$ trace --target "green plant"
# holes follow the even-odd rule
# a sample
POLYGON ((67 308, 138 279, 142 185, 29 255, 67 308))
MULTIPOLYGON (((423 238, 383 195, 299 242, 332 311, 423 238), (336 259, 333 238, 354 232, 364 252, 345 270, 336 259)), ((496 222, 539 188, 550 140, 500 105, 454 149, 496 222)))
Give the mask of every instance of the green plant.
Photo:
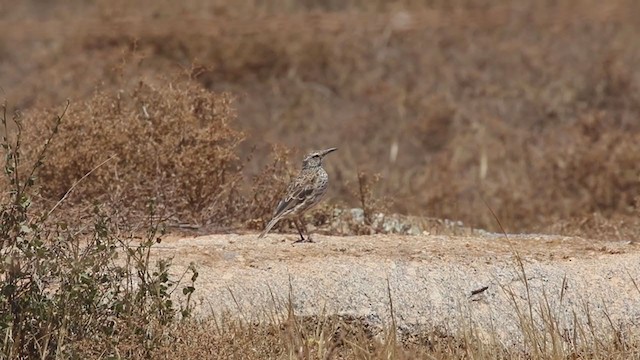
POLYGON ((2 107, 4 173, 9 187, 0 204, 0 331, 0 359, 69 357, 90 343, 92 348, 82 350, 89 354, 120 354, 120 342, 133 342, 141 345, 127 352, 132 355, 148 353, 167 341, 166 331, 178 317, 189 317, 191 310, 191 297, 198 274, 191 265, 179 279, 170 274, 171 263, 169 259, 159 259, 153 264, 151 255, 152 247, 161 240, 163 232, 162 218, 158 218, 152 202, 148 209, 149 219, 144 237, 140 240, 132 235, 123 237, 109 215, 97 203, 89 214, 89 231, 71 227, 68 223, 50 216, 58 204, 49 210, 31 200, 37 197, 37 176, 46 159, 50 145, 54 139, 69 105, 55 119, 53 128, 32 164, 26 165, 22 162, 22 139, 23 125, 19 113, 8 119, 6 102, 2 107), (174 303, 173 291, 181 289, 187 301, 179 307, 174 303), (180 282, 188 272, 192 273, 190 284, 182 286, 180 282), (15 130, 13 137, 10 122, 15 130))
POLYGON ((40 168, 47 149, 56 132, 64 114, 57 116, 54 128, 32 166, 26 170, 21 166, 22 128, 19 112, 15 112, 11 119, 16 129, 16 136, 12 139, 10 133, 6 101, 2 106, 1 120, 4 133, 1 145, 4 151, 4 171, 9 187, 0 207, 0 274, 2 281, 0 296, 0 331, 5 335, 1 348, 9 359, 15 354, 22 356, 26 354, 43 355, 53 339, 49 335, 50 331, 61 326, 61 319, 56 316, 52 298, 46 291, 60 272, 54 253, 54 248, 47 246, 44 231, 42 227, 44 218, 33 218, 30 210, 32 205, 30 194, 34 186, 36 171, 40 168))

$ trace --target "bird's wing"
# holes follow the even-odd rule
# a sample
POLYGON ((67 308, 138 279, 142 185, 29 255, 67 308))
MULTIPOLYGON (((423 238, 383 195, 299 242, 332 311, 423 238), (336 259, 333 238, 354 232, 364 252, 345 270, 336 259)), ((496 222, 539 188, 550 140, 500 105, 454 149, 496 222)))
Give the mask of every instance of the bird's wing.
POLYGON ((306 198, 312 194, 314 190, 315 177, 309 176, 303 176, 306 174, 302 174, 291 183, 287 191, 287 196, 279 202, 274 214, 274 218, 293 210, 298 205, 304 202, 306 198))

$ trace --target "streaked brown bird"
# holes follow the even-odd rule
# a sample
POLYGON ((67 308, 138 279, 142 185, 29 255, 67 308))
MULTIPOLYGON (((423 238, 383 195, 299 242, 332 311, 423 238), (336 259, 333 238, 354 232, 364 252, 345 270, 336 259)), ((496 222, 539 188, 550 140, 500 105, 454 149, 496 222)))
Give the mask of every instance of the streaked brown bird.
POLYGON ((310 152, 303 160, 302 169, 289 185, 287 189, 286 196, 278 203, 273 216, 259 237, 260 238, 264 237, 278 221, 284 218, 292 218, 301 238, 295 242, 313 242, 310 236, 306 230, 306 226, 302 219, 302 215, 308 210, 320 202, 326 192, 328 185, 328 175, 322 167, 322 159, 328 154, 338 149, 336 148, 330 148, 325 150, 310 152), (303 234, 302 227, 307 233, 306 239, 303 234), (298 222, 303 226, 299 226, 298 222))

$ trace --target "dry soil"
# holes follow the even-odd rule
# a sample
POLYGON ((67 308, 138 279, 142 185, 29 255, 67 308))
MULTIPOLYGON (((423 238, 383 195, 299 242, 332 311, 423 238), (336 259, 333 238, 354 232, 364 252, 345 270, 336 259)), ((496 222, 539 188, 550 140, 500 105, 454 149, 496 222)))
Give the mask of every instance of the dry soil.
POLYGON ((157 256, 172 257, 177 269, 182 269, 194 262, 200 274, 196 284, 197 311, 202 316, 229 314, 251 322, 272 321, 287 312, 290 303, 298 316, 335 314, 362 319, 376 329, 390 323, 391 307, 401 335, 434 329, 452 333, 473 329, 482 336, 496 337, 505 345, 522 343, 522 320, 533 316, 535 326, 545 328, 542 313, 552 314, 564 332, 571 334, 578 325, 591 324, 596 331, 610 331, 612 325, 625 331, 637 331, 640 327, 640 247, 635 242, 599 241, 574 237, 539 235, 506 235, 488 233, 474 236, 409 236, 385 235, 342 237, 316 235, 311 244, 294 244, 297 235, 271 234, 259 240, 255 234, 242 235, 234 234, 166 238, 157 248, 157 256))

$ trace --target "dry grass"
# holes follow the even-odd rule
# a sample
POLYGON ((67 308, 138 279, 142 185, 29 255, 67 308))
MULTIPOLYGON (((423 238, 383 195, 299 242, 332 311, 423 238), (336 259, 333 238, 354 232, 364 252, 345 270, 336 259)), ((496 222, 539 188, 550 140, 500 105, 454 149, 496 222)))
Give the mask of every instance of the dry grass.
POLYGON ((465 356, 465 344, 441 333, 424 334, 409 340, 405 343, 385 338, 380 329, 373 329, 360 319, 331 316, 321 317, 299 317, 293 316, 277 324, 244 324, 237 322, 228 323, 222 327, 211 321, 183 324, 177 332, 189 333, 190 337, 180 337, 176 342, 175 348, 162 350, 156 355, 159 357, 201 358, 213 355, 229 359, 381 359, 385 358, 402 359, 429 358, 459 358, 465 356))
MULTIPOLYGON (((404 333, 397 328, 392 316, 387 324, 380 324, 370 319, 323 314, 316 316, 302 316, 295 314, 291 301, 285 304, 286 313, 280 314, 275 311, 261 320, 243 321, 243 314, 231 313, 208 319, 183 321, 164 331, 166 346, 160 346, 145 354, 134 344, 125 343, 115 346, 132 358, 143 358, 142 354, 155 358, 185 358, 189 359, 215 357, 234 359, 465 359, 621 359, 635 358, 640 355, 640 340, 635 330, 620 324, 595 324, 592 320, 593 313, 587 308, 574 310, 571 328, 567 328, 566 314, 557 313, 544 293, 534 295, 527 290, 525 299, 508 285, 501 289, 511 300, 514 313, 500 316, 515 316, 519 321, 519 333, 512 336, 523 340, 515 344, 513 339, 500 339, 495 328, 492 333, 480 330, 463 319, 464 310, 460 310, 462 329, 456 330, 433 329, 404 333)), ((89 353, 98 354, 94 346, 83 349, 89 353)), ((521 276, 526 276, 523 266, 521 276)))

